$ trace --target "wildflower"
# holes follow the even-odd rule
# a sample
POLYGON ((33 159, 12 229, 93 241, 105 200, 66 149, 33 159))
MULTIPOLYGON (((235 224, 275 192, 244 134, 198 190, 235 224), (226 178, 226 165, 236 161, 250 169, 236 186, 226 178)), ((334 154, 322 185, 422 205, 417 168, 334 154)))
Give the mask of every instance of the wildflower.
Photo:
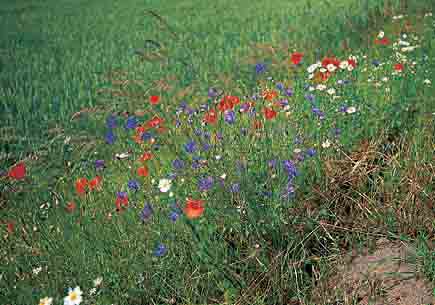
POLYGON ((76 186, 76 192, 80 195, 81 195, 85 194, 86 190, 86 186, 88 185, 88 180, 85 178, 80 178, 76 180, 75 188, 76 186))
POLYGON ((128 188, 131 190, 137 191, 139 188, 139 183, 135 180, 129 180, 128 183, 128 188))
POLYGON ((289 97, 293 96, 293 90, 291 88, 287 88, 285 94, 289 97))
POLYGON ((267 100, 270 101, 274 99, 276 96, 277 98, 278 93, 276 91, 272 90, 266 90, 262 92, 262 97, 267 100))
POLYGON ((106 134, 105 139, 107 144, 113 144, 116 140, 116 136, 113 132, 111 128, 106 134))
POLYGON ((429 79, 425 79, 423 82, 424 84, 429 85, 431 84, 431 81, 429 79))
POLYGON ((311 102, 314 102, 315 98, 316 97, 312 94, 306 94, 305 97, 305 99, 311 102))
POLYGON ((77 287, 73 289, 69 288, 68 294, 69 295, 64 298, 64 305, 77 305, 81 303, 82 301, 82 290, 81 292, 80 287, 77 286, 77 287))
POLYGON ((96 277, 98 278, 94 279, 93 283, 95 288, 96 287, 97 287, 101 285, 103 280, 103 278, 101 277, 96 277))
POLYGON ((177 211, 172 211, 169 216, 169 218, 172 222, 176 222, 176 221, 179 217, 179 213, 175 212, 177 211))
POLYGON ((65 208, 68 213, 72 213, 76 208, 76 204, 73 202, 69 202, 66 206, 65 208))
POLYGON ((210 150, 211 146, 209 143, 206 142, 202 144, 202 151, 206 152, 210 150))
POLYGON ((53 298, 46 297, 42 299, 40 299, 39 304, 40 305, 51 305, 53 300, 53 298))
POLYGON ((109 129, 113 129, 116 128, 117 124, 116 117, 117 116, 111 115, 106 119, 106 124, 109 129))
POLYGON ((120 211, 121 209, 121 205, 124 205, 122 206, 127 207, 128 205, 128 197, 126 192, 119 192, 118 191, 117 196, 115 203, 117 211, 120 211))
POLYGON ((171 187, 171 180, 164 178, 162 179, 160 179, 158 187, 159 188, 161 192, 165 193, 168 192, 171 187))
POLYGON ((24 179, 24 178, 26 175, 26 167, 24 163, 22 161, 11 168, 8 173, 8 177, 13 178, 11 179, 19 180, 24 179))
POLYGON ((337 68, 338 67, 333 64, 328 64, 327 67, 326 67, 329 72, 334 72, 337 68))
POLYGON ((89 187, 90 191, 92 191, 97 188, 101 185, 102 177, 100 176, 96 176, 96 177, 89 181, 89 187))
POLYGON ((153 210, 152 206, 148 203, 146 203, 144 207, 140 213, 139 216, 141 220, 143 223, 147 221, 152 215, 153 214, 153 210))
POLYGON ((285 171, 286 171, 289 178, 290 180, 298 175, 298 171, 297 170, 296 165, 293 161, 289 160, 284 160, 282 164, 285 171))
POLYGON ((314 157, 316 153, 316 150, 313 148, 309 148, 306 152, 306 154, 310 157, 314 157))
POLYGON ((144 165, 140 167, 137 170, 137 175, 141 177, 145 177, 148 176, 149 173, 148 168, 144 165))
POLYGON ((196 149, 196 144, 194 140, 190 140, 189 142, 184 145, 184 147, 186 151, 186 152, 190 153, 194 153, 195 152, 197 148, 196 149))
POLYGON ((383 31, 380 31, 377 37, 379 38, 377 39, 381 39, 384 38, 385 34, 383 31))
POLYGON ((228 124, 233 124, 235 121, 235 115, 234 111, 230 110, 228 110, 224 112, 224 118, 225 122, 230 123, 228 124))
POLYGON ((200 217, 203 213, 205 208, 204 207, 204 201, 202 200, 195 200, 188 198, 186 204, 184 211, 184 212, 189 219, 194 219, 200 217))
POLYGON ((34 268, 32 271, 32 272, 34 275, 38 275, 42 270, 42 267, 36 267, 38 268, 34 268))
POLYGON ((213 109, 204 115, 203 121, 209 124, 215 124, 217 120, 217 115, 216 110, 213 109))
POLYGON ((294 65, 298 65, 301 61, 304 55, 303 53, 295 52, 291 55, 291 60, 294 65))
POLYGON ((290 199, 290 198, 294 197, 295 193, 295 189, 291 181, 289 181, 286 186, 282 194, 282 197, 290 199))
POLYGON ((394 70, 400 72, 402 72, 404 68, 404 65, 399 63, 394 65, 394 70))
POLYGON ((327 88, 326 85, 320 84, 318 85, 317 85, 316 89, 320 91, 322 91, 326 89, 327 88))
POLYGON ((309 73, 313 73, 317 68, 321 67, 321 63, 319 62, 316 63, 311 65, 307 68, 307 72, 309 73))
POLYGON ((347 107, 346 113, 351 114, 356 112, 356 108, 352 106, 348 108, 347 107))
POLYGON ((158 126, 162 124, 164 121, 165 120, 157 116, 155 116, 149 121, 148 121, 147 125, 149 128, 153 128, 158 126))
POLYGON ((333 88, 331 88, 327 90, 327 93, 330 95, 334 95, 336 92, 337 91, 333 88))
POLYGON ((255 66, 255 71, 257 74, 261 74, 261 73, 265 72, 266 68, 266 64, 262 63, 257 63, 255 66))
POLYGON ((135 129, 138 123, 136 117, 132 116, 130 116, 127 120, 125 127, 125 129, 135 129))
POLYGON ((264 115, 267 120, 269 120, 275 118, 277 114, 278 113, 271 108, 266 107, 265 109, 264 107, 264 115))
POLYGON ((200 191, 206 191, 210 189, 213 185, 214 180, 213 179, 210 175, 209 177, 203 178, 202 177, 198 183, 198 187, 200 191))
POLYGON ((159 245, 158 243, 158 245, 154 251, 154 255, 158 257, 161 257, 165 255, 167 251, 167 249, 164 245, 160 243, 159 245))
POLYGON ((331 142, 327 139, 326 141, 322 143, 322 147, 325 148, 329 148, 331 146, 331 142))
POLYGON ((89 295, 91 295, 91 296, 95 294, 97 290, 96 290, 95 286, 93 289, 92 287, 89 291, 89 295))
POLYGON ((153 156, 151 152, 144 152, 140 159, 140 161, 145 162, 143 161, 147 161, 151 159, 152 159, 153 156))
POLYGON ((384 37, 381 39, 375 39, 374 43, 378 45, 388 45, 390 41, 389 40, 388 38, 384 37))
POLYGON ((150 103, 153 105, 155 105, 159 103, 160 97, 155 95, 151 95, 153 96, 150 96, 150 103))
POLYGON ((278 83, 277 82, 276 87, 278 90, 283 90, 284 89, 284 85, 282 83, 278 83))
POLYGON ((95 166, 96 170, 98 170, 103 169, 105 165, 105 161, 103 160, 96 160, 95 162, 95 166))
POLYGON ((212 98, 217 96, 218 95, 218 91, 214 88, 209 88, 208 93, 208 97, 212 98))
POLYGON ((234 183, 232 184, 230 189, 232 193, 238 193, 240 190, 240 185, 238 183, 234 183))

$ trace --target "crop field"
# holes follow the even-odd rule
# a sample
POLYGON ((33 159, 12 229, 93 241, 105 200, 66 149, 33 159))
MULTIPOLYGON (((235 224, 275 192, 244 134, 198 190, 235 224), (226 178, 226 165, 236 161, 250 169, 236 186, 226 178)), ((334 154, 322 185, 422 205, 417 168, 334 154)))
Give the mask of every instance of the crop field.
POLYGON ((435 304, 435 89, 435 33, 434 4, 429 0, 291 0, 250 1, 150 0, 57 0, 0 0, 0 304, 11 305, 90 305, 213 304, 242 305, 435 304))

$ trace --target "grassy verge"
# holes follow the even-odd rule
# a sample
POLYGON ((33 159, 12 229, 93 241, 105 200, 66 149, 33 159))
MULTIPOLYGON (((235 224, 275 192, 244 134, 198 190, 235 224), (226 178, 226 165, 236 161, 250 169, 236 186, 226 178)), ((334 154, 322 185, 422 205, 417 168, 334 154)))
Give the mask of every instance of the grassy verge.
MULTIPOLYGON (((27 143, 7 143, 9 151, 23 150, 4 163, 9 165, 32 150, 36 132, 42 140, 47 127, 63 126, 59 137, 41 153, 31 155, 27 161, 30 174, 22 181, 2 180, 2 219, 6 220, 4 262, 1 273, 7 285, 2 291, 4 299, 19 304, 47 296, 55 296, 57 304, 66 293, 65 287, 91 288, 96 276, 104 279, 94 292, 85 290, 84 302, 128 304, 159 303, 200 304, 281 304, 308 301, 313 278, 341 248, 364 242, 373 234, 418 241, 423 270, 432 281, 434 272, 430 241, 433 236, 433 189, 433 132, 433 104, 431 87, 423 82, 433 74, 432 18, 424 18, 417 4, 409 7, 410 22, 419 28, 410 30, 404 21, 398 20, 383 28, 387 36, 394 41, 406 32, 409 40, 421 46, 408 55, 408 63, 396 58, 391 46, 371 45, 383 22, 375 16, 384 3, 374 2, 351 7, 325 4, 309 8, 305 2, 289 6, 271 5, 262 15, 248 23, 256 6, 234 8, 239 21, 228 20, 213 12, 218 40, 190 42, 174 28, 186 28, 185 33, 193 33, 213 18, 210 8, 194 6, 194 2, 183 2, 177 13, 209 12, 187 27, 174 21, 168 30, 166 22, 150 23, 146 33, 156 33, 145 45, 152 50, 136 50, 144 32, 119 27, 122 16, 129 20, 142 4, 131 1, 131 8, 124 4, 113 7, 89 6, 78 23, 73 17, 83 13, 74 6, 65 11, 66 2, 57 6, 21 8, 22 24, 29 24, 26 14, 35 18, 48 15, 46 38, 64 39, 58 20, 77 30, 113 19, 113 28, 84 33, 100 35, 76 47, 76 36, 55 46, 72 57, 53 56, 53 50, 43 48, 33 56, 31 50, 39 40, 27 32, 16 40, 15 49, 5 46, 15 56, 2 67, 3 98, 14 103, 3 103, 5 120, 18 139, 27 134, 33 139, 27 143), (342 69, 328 77, 326 82, 308 79, 307 66, 327 55, 347 59, 351 54, 357 56, 357 67, 351 71, 342 69), (204 115, 212 108, 218 109, 224 95, 239 96, 241 101, 235 108, 237 112, 219 113, 217 124, 201 125, 204 115), (290 23, 284 16, 291 11, 298 25, 322 10, 330 13, 298 31, 284 32, 290 23), (187 197, 206 201, 205 213, 198 219, 188 219, 185 207, 187 197), (79 179, 97 177, 103 177, 101 186, 81 197, 79 179), (54 100, 27 111, 36 98, 28 92, 48 90, 36 99, 54 100), (305 52, 301 65, 292 65, 288 58, 295 51, 305 52), (255 111, 238 112, 242 104, 249 101, 255 103, 255 111), (31 59, 31 73, 12 68, 31 59), (224 91, 220 97, 207 96, 210 85, 224 91), (101 76, 86 87, 84 83, 96 70, 101 76), (163 192, 159 180, 171 181, 170 192, 163 192), (149 105, 150 94, 161 97, 157 105, 149 105), (356 30, 369 26, 366 41, 356 30), (405 71, 395 73, 394 64, 405 63, 405 71), (150 120, 156 115, 165 120, 153 127, 150 120), (69 122, 70 116, 83 107, 90 107, 69 122), (145 151, 154 156, 149 161, 139 161, 145 151), (107 113, 115 114, 116 129, 111 121, 107 122, 107 113), (125 45, 138 56, 125 57, 125 45), (333 95, 322 89, 321 84, 336 90, 333 95), (114 156, 126 152, 131 155, 125 159, 114 156), (136 127, 142 126, 151 133, 146 135, 136 127), (98 160, 104 160, 104 169, 97 168, 98 160), (183 160, 184 170, 174 161, 183 160), (250 30, 240 32, 241 23, 250 30), (117 138, 110 146, 108 136, 117 138), (317 36, 311 31, 325 29, 317 36), (138 131, 142 140, 134 141, 138 131), (117 199, 122 209, 115 210, 117 199), (159 57, 164 63, 154 64, 159 57)), ((161 7, 149 2, 163 17, 175 14, 172 7, 161 7)), ((12 24, 17 7, 2 12, 12 24)))

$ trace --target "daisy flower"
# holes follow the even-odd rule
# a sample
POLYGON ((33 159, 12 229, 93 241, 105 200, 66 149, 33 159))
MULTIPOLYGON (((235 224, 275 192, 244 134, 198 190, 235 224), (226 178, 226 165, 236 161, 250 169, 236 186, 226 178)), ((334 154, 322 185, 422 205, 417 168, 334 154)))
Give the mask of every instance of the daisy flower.
POLYGON ((171 180, 164 178, 165 179, 160 179, 158 187, 159 187, 160 191, 165 193, 168 192, 171 187, 171 180))
POLYGON ((103 278, 101 277, 96 278, 93 282, 94 286, 95 287, 100 286, 102 284, 103 278))
POLYGON ((351 114, 356 112, 356 108, 352 106, 350 107, 348 107, 346 111, 346 113, 351 114))
POLYGON ((329 148, 331 146, 331 142, 327 139, 326 141, 322 143, 322 147, 325 148, 329 148))
POLYGON ((64 299, 64 305, 77 305, 81 303, 82 301, 82 291, 81 291, 79 286, 78 286, 73 289, 69 288, 68 294, 64 299))

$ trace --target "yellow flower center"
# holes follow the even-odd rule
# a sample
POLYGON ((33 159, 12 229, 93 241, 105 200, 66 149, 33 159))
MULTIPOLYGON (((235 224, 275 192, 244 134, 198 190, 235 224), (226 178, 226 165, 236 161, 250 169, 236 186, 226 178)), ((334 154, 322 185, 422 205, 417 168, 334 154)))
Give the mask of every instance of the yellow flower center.
POLYGON ((70 295, 70 299, 73 301, 77 299, 77 293, 75 292, 71 292, 70 295))

